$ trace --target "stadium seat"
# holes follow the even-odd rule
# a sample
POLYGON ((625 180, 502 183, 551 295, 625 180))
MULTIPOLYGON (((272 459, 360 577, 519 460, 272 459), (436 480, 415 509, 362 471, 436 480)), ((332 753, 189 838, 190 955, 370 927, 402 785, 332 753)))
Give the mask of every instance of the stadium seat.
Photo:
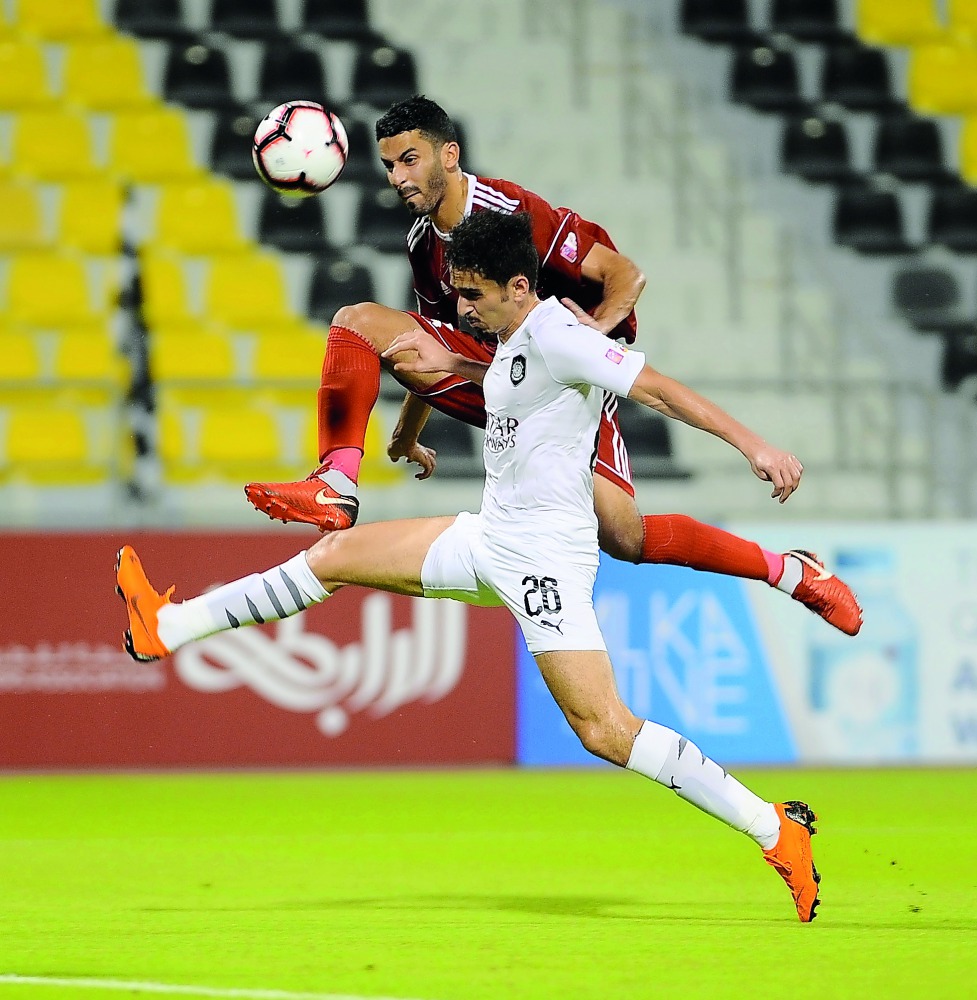
POLYGON ((762 45, 756 47, 741 49, 735 53, 732 69, 731 94, 734 101, 746 104, 758 111, 799 114, 805 110, 805 103, 800 95, 798 71, 794 56, 789 52, 762 45))
POLYGON ((266 45, 259 75, 258 92, 262 102, 272 106, 296 99, 310 100, 325 105, 329 105, 326 82, 321 60, 316 52, 286 44, 266 45))
POLYGON ((117 37, 90 41, 82 41, 66 46, 64 66, 64 96, 67 102, 94 111, 112 111, 125 108, 144 106, 151 100, 146 84, 141 54, 137 43, 131 39, 117 37))
POLYGON ((321 252, 326 245, 326 236, 322 202, 317 198, 295 199, 284 199, 269 189, 264 195, 259 215, 258 228, 259 239, 264 243, 269 243, 282 250, 292 252, 321 252))
POLYGON ((770 15, 770 26, 772 31, 789 35, 802 42, 836 43, 852 39, 850 33, 841 23, 841 18, 837 0, 773 0, 770 15))
POLYGON ((384 45, 363 47, 358 51, 353 69, 352 90, 354 99, 379 108, 385 108, 418 92, 417 74, 413 57, 409 52, 384 45))
POLYGON ((949 0, 947 13, 948 31, 950 36, 962 41, 967 40, 973 42, 977 36, 977 0, 949 0))
POLYGON ((63 324, 86 323, 96 319, 98 315, 92 306, 87 274, 82 261, 74 256, 52 253, 24 253, 11 259, 8 277, 8 314, 12 322, 25 325, 58 327, 63 324))
POLYGON ((96 163, 88 117, 80 113, 68 111, 31 111, 23 111, 14 119, 11 162, 14 171, 44 181, 53 181, 90 176, 101 170, 96 163))
POLYGON ((154 107, 146 110, 121 113, 114 116, 109 147, 109 168, 114 175, 130 183, 156 183, 189 178, 200 172, 194 161, 186 114, 172 108, 154 107))
POLYGON ((50 105, 53 99, 42 47, 38 43, 22 39, 0 41, 0 108, 11 110, 50 105))
POLYGON ((619 399, 618 404, 618 416, 622 434, 627 446, 633 474, 637 478, 657 478, 676 475, 668 419, 650 412, 647 408, 626 399, 619 399))
POLYGON ((924 332, 939 331, 960 323, 963 319, 961 287, 958 280, 952 272, 943 267, 912 265, 898 270, 893 278, 892 295, 894 308, 917 329, 924 332))
POLYGON ((205 312, 208 318, 234 329, 254 329, 293 321, 294 317, 287 303, 286 290, 280 260, 272 255, 242 254, 213 258, 205 292, 206 306, 205 312))
POLYGON ((220 50, 206 45, 197 40, 189 44, 176 46, 171 49, 164 74, 164 92, 168 100, 194 108, 221 108, 234 106, 235 102, 231 90, 229 66, 225 54, 220 50))
POLYGON ((897 111, 905 108, 904 103, 893 96, 890 68, 885 52, 857 45, 828 48, 823 62, 821 80, 821 91, 823 100, 839 104, 851 110, 864 111, 897 111))
POLYGON ((951 391, 957 390, 965 379, 969 380, 977 375, 977 327, 972 325, 944 334, 941 367, 941 381, 944 388, 951 391))
POLYGON ((941 132, 933 120, 900 116, 884 118, 879 122, 874 149, 875 169, 880 172, 890 174, 906 182, 943 182, 952 180, 955 174, 946 168, 941 132))
POLYGON ((964 181, 971 186, 977 186, 977 115, 970 115, 963 120, 959 140, 959 172, 964 181))
POLYGON ((305 0, 303 14, 303 30, 319 34, 330 40, 351 40, 365 42, 373 41, 377 36, 370 26, 366 0, 305 0))
POLYGON ((58 41, 101 34, 108 30, 100 16, 98 0, 17 0, 17 23, 24 34, 37 36, 46 40, 58 41))
POLYGON ((168 325, 173 326, 191 322, 193 313, 188 300, 186 280, 182 264, 178 259, 168 254, 145 251, 140 255, 140 270, 142 294, 142 307, 146 323, 152 329, 168 325))
POLYGON ((411 223, 411 219, 396 192, 387 184, 382 182, 376 188, 363 190, 358 210, 356 228, 357 240, 382 252, 403 252, 406 242, 406 235, 411 223))
POLYGON ((279 34, 280 30, 275 0, 213 0, 211 12, 211 29, 239 37, 253 39, 268 40, 279 34))
POLYGON ((348 157, 342 176, 344 182, 373 183, 383 176, 382 167, 378 157, 373 129, 364 121, 354 120, 345 123, 349 145, 348 157))
POLYGON ((239 249, 243 244, 234 192, 230 184, 223 181, 205 179, 197 182, 162 184, 157 211, 156 241, 161 247, 193 254, 202 254, 239 249))
POLYGON ((116 0, 115 21, 122 30, 135 35, 184 42, 188 41, 191 34, 185 24, 179 0, 116 0))
POLYGON ((63 382, 93 382, 113 385, 120 389, 126 385, 128 372, 127 363, 116 347, 110 332, 106 327, 100 325, 91 327, 59 332, 55 340, 52 374, 63 382))
POLYGON ((0 388, 7 388, 9 383, 35 384, 44 378, 45 366, 41 348, 41 342, 36 334, 23 330, 0 330, 0 356, 3 360, 0 370, 0 388))
POLYGON ((842 189, 838 194, 834 213, 834 238, 840 244, 865 254, 899 254, 909 252, 912 248, 905 239, 902 211, 896 195, 890 192, 863 185, 854 185, 842 189))
POLYGON ((149 352, 149 369, 153 380, 159 383, 174 382, 222 382, 233 379, 239 374, 232 338, 221 332, 201 326, 184 326, 173 329, 161 328, 151 331, 148 344, 149 352))
POLYGON ((0 212, 0 252, 39 248, 46 243, 44 220, 38 191, 36 186, 15 181, 0 181, 0 204, 3 208, 0 212))
POLYGON ((345 305, 376 300, 376 292, 371 272, 365 267, 342 258, 319 259, 313 273, 309 289, 308 314, 323 323, 330 324, 337 310, 345 305))
POLYGON ((292 327, 284 327, 261 333, 256 337, 252 374, 254 378, 264 380, 282 380, 307 382, 314 387, 318 385, 326 344, 326 330, 298 324, 292 327))
POLYGON ((63 183, 59 216, 59 238, 65 246, 95 254, 112 254, 118 252, 122 242, 122 216, 124 205, 124 195, 122 187, 116 182, 108 179, 93 179, 72 181, 63 183))
POLYGON ((750 24, 749 6, 746 0, 683 0, 680 13, 681 30, 706 42, 750 46, 758 44, 763 40, 750 24))
POLYGON ((935 0, 858 0, 856 7, 856 24, 858 35, 869 44, 878 45, 907 46, 920 44, 934 40, 942 35, 944 29, 937 12, 935 0))
POLYGON ((977 253, 977 190, 966 187, 945 187, 933 189, 928 216, 928 236, 930 241, 961 253, 977 253))
POLYGON ((251 153, 253 136, 258 123, 258 116, 243 108, 236 108, 223 111, 218 115, 211 145, 209 161, 212 170, 238 180, 252 180, 255 176, 255 169, 251 153))
POLYGON ((242 407, 235 409, 209 409, 204 412, 200 428, 199 451, 201 462, 206 466, 224 467, 229 473, 238 467, 249 472, 270 467, 281 463, 282 445, 277 424, 272 413, 252 407, 242 407))
POLYGON ((967 44, 933 44, 921 46, 913 50, 909 66, 908 87, 910 101, 916 111, 933 114, 964 114, 977 112, 977 49, 967 44))
POLYGON ((783 169, 788 173, 794 174, 812 182, 843 183, 853 181, 857 176, 852 166, 847 130, 841 122, 822 118, 815 115, 809 115, 788 120, 785 126, 781 154, 783 169))

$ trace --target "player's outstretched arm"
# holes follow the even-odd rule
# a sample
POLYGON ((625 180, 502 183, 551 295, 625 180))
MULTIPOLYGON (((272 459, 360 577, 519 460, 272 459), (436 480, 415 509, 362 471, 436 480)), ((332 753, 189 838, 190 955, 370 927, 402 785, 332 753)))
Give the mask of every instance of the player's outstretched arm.
MULTIPOLYGON (((646 283, 646 278, 638 266, 629 258, 601 244, 595 244, 588 253, 581 265, 581 275, 586 279, 601 285, 603 291, 602 300, 595 310, 590 325, 605 334, 610 333, 631 313, 646 283)), ((564 303, 581 319, 588 315, 575 303, 564 298, 564 303)))
POLYGON ((420 481, 430 477, 436 469, 436 451, 421 444, 418 439, 423 428, 431 412, 431 408, 424 400, 412 393, 407 393, 397 423, 387 447, 387 455, 393 463, 403 458, 420 466, 420 470, 414 477, 420 481))
POLYGON ((477 384, 482 385, 488 365, 470 360, 449 350, 434 337, 420 330, 413 330, 399 335, 380 356, 389 360, 400 354, 408 355, 394 362, 394 371, 406 373, 436 373, 455 374, 477 384))
POLYGON ((658 372, 648 365, 638 375, 628 397, 672 418, 713 434, 739 450, 747 458, 756 477, 773 483, 772 497, 784 503, 798 486, 804 468, 794 455, 771 446, 761 437, 737 421, 718 406, 685 385, 658 372))

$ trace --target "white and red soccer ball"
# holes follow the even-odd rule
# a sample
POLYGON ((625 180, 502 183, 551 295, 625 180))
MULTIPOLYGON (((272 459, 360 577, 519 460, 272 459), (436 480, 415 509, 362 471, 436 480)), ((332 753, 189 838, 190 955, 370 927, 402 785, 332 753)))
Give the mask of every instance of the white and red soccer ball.
POLYGON ((290 101, 273 109, 258 125, 253 142, 252 155, 257 172, 266 183, 282 196, 300 198, 322 192, 338 179, 346 163, 348 152, 348 140, 344 126, 338 117, 320 105, 306 101, 290 101))

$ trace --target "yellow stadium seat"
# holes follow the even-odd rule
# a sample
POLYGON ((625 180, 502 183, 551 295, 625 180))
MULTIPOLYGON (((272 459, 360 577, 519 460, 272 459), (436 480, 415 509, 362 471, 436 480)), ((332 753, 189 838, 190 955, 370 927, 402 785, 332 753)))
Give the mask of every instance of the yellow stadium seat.
POLYGON ((46 243, 42 210, 38 190, 32 185, 14 182, 0 182, 0 251, 6 251, 38 248, 46 243))
POLYGON ((197 182, 162 185, 157 211, 156 240, 163 247, 193 254, 199 254, 240 249, 243 245, 233 188, 229 183, 215 180, 202 180, 197 182))
POLYGON ((64 67, 64 98, 68 103, 96 111, 109 111, 145 105, 153 99, 146 87, 141 54, 136 41, 121 37, 107 37, 103 39, 79 41, 66 47, 64 67))
POLYGON ((143 112, 120 113, 115 116, 110 145, 109 168, 113 174, 134 183, 155 183, 189 178, 201 172, 194 162, 187 120, 185 115, 172 108, 154 108, 143 112))
POLYGON ((285 323, 292 324, 294 318, 287 306, 284 279, 279 261, 273 256, 261 254, 243 254, 213 258, 206 288, 206 311, 208 318, 233 328, 250 329, 285 323))
POLYGON ((967 45, 933 44, 918 47, 912 51, 908 77, 908 85, 910 102, 916 111, 935 114, 956 114, 977 111, 977 50, 967 45))
POLYGON ((186 281, 182 264, 178 259, 164 253, 143 252, 140 258, 144 314, 149 327, 157 327, 168 324, 173 325, 188 322, 192 314, 187 295, 186 281))
POLYGON ((0 333, 0 383, 32 383, 41 380, 45 374, 40 341, 37 335, 23 330, 5 330, 0 333))
POLYGON ((949 0, 948 11, 948 25, 951 35, 972 39, 977 33, 977 0, 949 0))
POLYGON ((6 40, 0 43, 0 108, 7 110, 47 105, 53 101, 42 47, 37 43, 23 40, 6 40))
POLYGON ((856 31, 863 41, 879 45, 914 45, 934 41, 942 36, 945 29, 939 18, 934 0, 858 0, 856 18, 856 31))
POLYGON ((155 380, 163 382, 223 381, 235 378, 237 370, 233 341, 227 334, 201 327, 183 327, 175 329, 152 330, 149 340, 149 358, 150 372, 155 380))
POLYGON ((11 167, 13 171, 41 180, 60 180, 93 175, 99 171, 95 159, 88 117, 80 113, 63 111, 26 111, 17 116, 13 129, 11 167))
POLYGON ((103 326, 96 326, 60 332, 56 337, 52 370, 53 375, 64 382, 88 382, 109 383, 121 388, 127 383, 128 364, 116 347, 110 332, 103 326))
POLYGON ((259 334, 256 340, 253 364, 253 374, 256 379, 281 380, 298 380, 317 383, 322 366, 326 340, 326 330, 318 331, 308 327, 297 326, 292 328, 286 327, 259 334))
POLYGON ((213 409, 205 411, 200 429, 199 452, 201 460, 206 464, 250 464, 252 468, 259 468, 263 465, 276 464, 280 461, 281 445, 278 428, 274 416, 266 411, 250 407, 234 409, 213 409))
POLYGON ((106 26, 100 17, 98 0, 16 0, 16 25, 22 32, 51 40, 60 40, 100 34, 106 31, 106 26))
POLYGON ((122 214, 124 205, 123 190, 118 183, 105 179, 67 181, 63 186, 60 213, 59 239, 64 245, 93 254, 109 254, 117 252, 121 243, 122 214))
POLYGON ((89 322, 97 317, 91 302, 88 276, 81 260, 70 255, 50 253, 19 254, 11 260, 8 277, 8 312, 12 322, 25 325, 52 326, 89 322))

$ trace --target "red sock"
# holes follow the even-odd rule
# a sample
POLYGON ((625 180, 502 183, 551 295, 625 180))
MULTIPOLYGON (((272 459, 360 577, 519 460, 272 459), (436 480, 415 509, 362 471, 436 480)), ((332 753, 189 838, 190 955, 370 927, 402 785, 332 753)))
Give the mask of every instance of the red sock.
POLYGON ((775 583, 784 569, 782 556, 767 552, 757 544, 680 514, 643 516, 644 536, 642 548, 642 562, 685 566, 700 570, 775 583))
POLYGON ((329 333, 318 397, 318 437, 320 463, 334 449, 353 448, 363 452, 366 430, 370 415, 379 395, 380 373, 380 360, 373 348, 355 332, 345 327, 332 326, 329 333))

